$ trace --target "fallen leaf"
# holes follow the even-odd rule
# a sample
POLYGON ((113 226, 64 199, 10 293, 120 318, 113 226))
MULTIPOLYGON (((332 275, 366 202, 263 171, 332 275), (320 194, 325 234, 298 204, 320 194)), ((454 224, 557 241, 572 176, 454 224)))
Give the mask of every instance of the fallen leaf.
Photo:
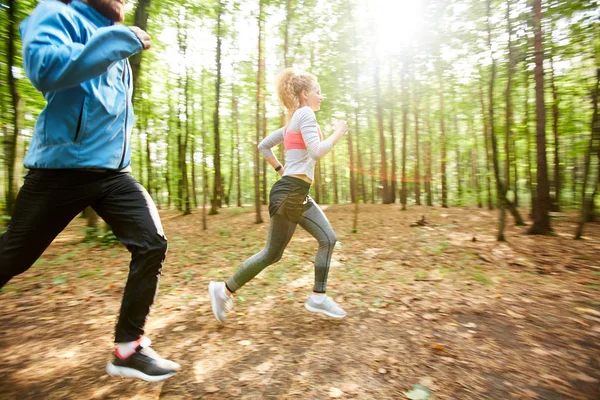
POLYGON ((509 316, 514 318, 521 319, 525 318, 526 317, 513 311, 509 309, 507 309, 506 312, 509 316))
POLYGON ((422 315, 422 318, 426 320, 437 320, 438 318, 438 316, 428 313, 422 315))
POLYGON ((419 379, 419 384, 431 390, 437 390, 437 385, 434 384, 433 378, 429 377, 423 377, 419 379))
POLYGON ((329 397, 332 398, 341 398, 344 394, 344 392, 338 388, 332 387, 329 391, 329 397))
POLYGON ((442 344, 438 343, 432 345, 432 349, 436 351, 442 352, 446 352, 447 351, 446 347, 442 344))
POLYGON ((208 386, 204 389, 206 393, 215 393, 219 391, 221 389, 215 386, 208 386))
POLYGON ((253 343, 249 340, 242 340, 237 343, 243 346, 248 346, 252 344, 253 343))
POLYGON ((260 373, 258 374, 263 374, 267 372, 272 366, 273 364, 269 361, 268 361, 261 364, 254 368, 260 373))
POLYGON ((342 391, 345 393, 352 394, 356 394, 358 391, 360 387, 358 384, 354 383, 347 383, 342 386, 342 391))
POLYGON ((583 373, 579 373, 574 377, 578 380, 589 383, 596 383, 600 382, 598 379, 594 378, 583 373))
POLYGON ((413 400, 428 400, 431 393, 431 392, 428 388, 423 386, 419 384, 414 384, 412 390, 410 391, 405 393, 405 395, 408 399, 413 400))
POLYGON ((380 374, 386 374, 387 372, 388 371, 384 368, 379 368, 378 371, 380 374))
POLYGON ((575 309, 580 312, 582 313, 589 314, 593 315, 597 317, 600 317, 600 311, 594 310, 596 309, 584 308, 576 307, 575 309))
POLYGON ((477 328, 477 325, 475 323, 471 322, 467 323, 462 325, 467 328, 473 329, 477 328))
POLYGON ((183 331, 187 329, 187 326, 183 325, 181 325, 176 327, 172 330, 175 332, 179 332, 183 331))

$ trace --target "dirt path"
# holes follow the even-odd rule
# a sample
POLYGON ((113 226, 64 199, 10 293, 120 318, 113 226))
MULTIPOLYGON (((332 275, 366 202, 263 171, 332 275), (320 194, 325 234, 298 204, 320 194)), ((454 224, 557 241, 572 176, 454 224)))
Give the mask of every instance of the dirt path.
POLYGON ((103 367, 109 358, 114 322, 127 272, 128 253, 124 248, 82 244, 82 221, 74 221, 30 271, 12 280, 0 295, 0 399, 228 399, 326 399, 330 398, 403 399, 416 383, 431 390, 430 399, 600 399, 600 224, 588 225, 586 241, 573 241, 574 214, 559 214, 552 220, 558 234, 553 237, 527 237, 523 228, 510 227, 505 245, 494 241, 496 213, 485 210, 413 207, 402 213, 399 206, 361 205, 359 234, 351 233, 352 205, 328 206, 327 214, 340 240, 330 274, 328 291, 346 310, 349 316, 340 322, 307 312, 302 305, 312 286, 312 263, 317 243, 300 229, 279 263, 266 270, 236 295, 234 313, 223 326, 215 323, 205 291, 209 280, 224 279, 264 244, 267 225, 254 226, 252 210, 227 209, 209 221, 210 230, 201 232, 201 215, 183 217, 173 212, 162 213, 170 247, 157 301, 147 327, 157 351, 183 364, 183 371, 160 385, 106 377, 103 367), (425 214, 427 226, 409 227, 425 214))

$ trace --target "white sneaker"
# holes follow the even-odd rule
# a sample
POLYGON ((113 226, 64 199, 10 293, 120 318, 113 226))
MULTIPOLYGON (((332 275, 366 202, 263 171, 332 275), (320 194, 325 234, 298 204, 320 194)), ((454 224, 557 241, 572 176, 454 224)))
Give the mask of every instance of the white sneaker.
POLYGON ((319 296, 311 295, 305 304, 305 308, 312 312, 321 313, 330 317, 339 319, 343 318, 347 315, 345 311, 335 303, 335 301, 326 295, 319 296))
POLYGON ((215 317, 219 322, 223 323, 226 318, 226 314, 233 309, 233 305, 232 296, 227 295, 226 291, 225 282, 214 282, 210 281, 208 289, 213 313, 215 317))

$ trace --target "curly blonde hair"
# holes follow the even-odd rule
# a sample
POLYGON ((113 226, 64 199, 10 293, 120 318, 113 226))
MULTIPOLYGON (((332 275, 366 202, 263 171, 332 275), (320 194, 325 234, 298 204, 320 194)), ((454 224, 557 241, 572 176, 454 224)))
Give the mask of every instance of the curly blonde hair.
POLYGON ((286 68, 277 76, 277 88, 278 96, 282 104, 288 111, 288 118, 290 118, 296 110, 300 108, 302 104, 301 97, 300 97, 303 90, 309 91, 318 82, 314 75, 306 73, 297 73, 291 68, 286 68))

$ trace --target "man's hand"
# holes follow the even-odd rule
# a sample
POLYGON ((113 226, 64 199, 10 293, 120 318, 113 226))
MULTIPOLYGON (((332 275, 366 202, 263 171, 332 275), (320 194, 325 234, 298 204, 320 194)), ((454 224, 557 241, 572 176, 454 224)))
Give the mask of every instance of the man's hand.
POLYGON ((143 50, 148 50, 151 46, 151 39, 149 35, 143 30, 136 26, 132 26, 130 27, 129 27, 139 39, 143 45, 143 50))

